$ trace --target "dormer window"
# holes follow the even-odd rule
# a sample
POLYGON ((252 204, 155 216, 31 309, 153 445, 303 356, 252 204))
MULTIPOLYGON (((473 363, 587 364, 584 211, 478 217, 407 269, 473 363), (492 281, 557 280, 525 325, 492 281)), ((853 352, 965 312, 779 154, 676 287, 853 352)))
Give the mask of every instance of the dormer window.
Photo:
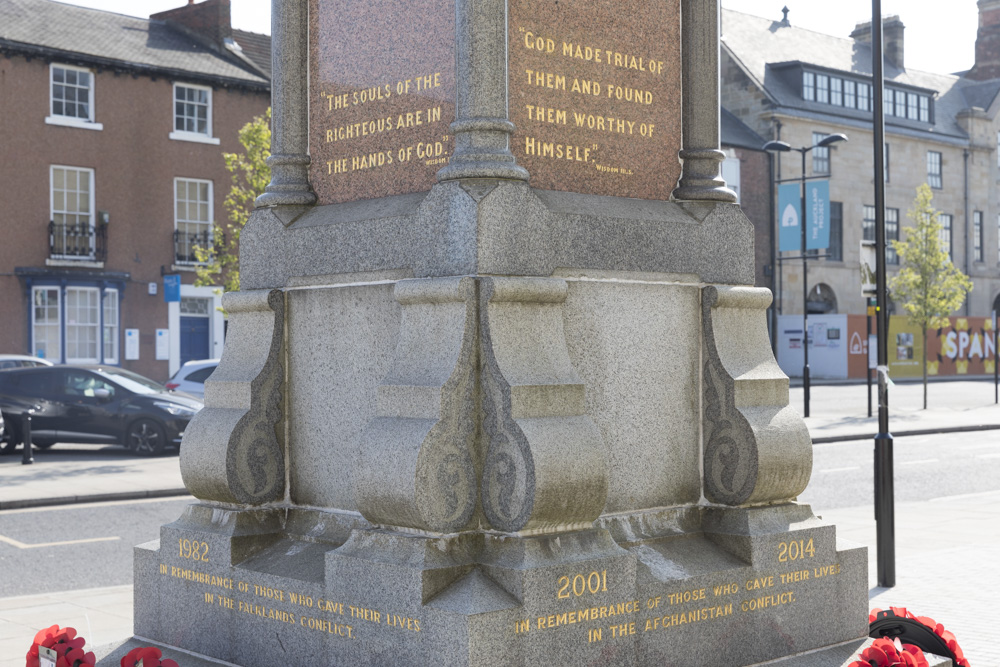
MULTIPOLYGON (((809 102, 815 102, 832 106, 872 112, 873 91, 871 83, 833 75, 802 70, 802 100, 809 102)), ((905 91, 887 87, 884 96, 884 113, 889 116, 928 123, 931 122, 931 95, 916 91, 905 91)))

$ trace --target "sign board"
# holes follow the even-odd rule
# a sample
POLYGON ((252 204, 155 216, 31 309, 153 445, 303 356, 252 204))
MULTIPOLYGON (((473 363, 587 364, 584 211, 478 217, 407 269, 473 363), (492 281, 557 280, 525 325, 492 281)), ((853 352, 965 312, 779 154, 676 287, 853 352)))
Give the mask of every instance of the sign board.
POLYGON ((156 360, 169 360, 169 344, 170 342, 168 329, 157 329, 156 332, 155 357, 156 360))
POLYGON ((39 667, 56 667, 58 655, 54 649, 39 645, 38 647, 39 667))
POLYGON ((829 180, 809 181, 806 186, 806 201, 807 211, 806 222, 807 230, 806 249, 811 250, 824 250, 829 247, 830 231, 830 209, 829 180))
POLYGON ((877 335, 871 334, 868 339, 868 369, 876 369, 878 356, 877 347, 877 335))
POLYGON ((877 290, 877 280, 876 276, 877 256, 875 242, 862 240, 859 253, 860 261, 862 293, 862 297, 871 297, 876 296, 877 290))
POLYGON ((170 274, 163 276, 164 288, 164 301, 168 303, 173 302, 180 302, 180 298, 181 276, 178 274, 170 274))
POLYGON ((140 329, 125 329, 125 360, 130 361, 139 360, 140 356, 140 329))
POLYGON ((779 251, 784 252, 801 250, 800 204, 801 200, 800 191, 800 186, 796 184, 780 184, 779 189, 779 251))

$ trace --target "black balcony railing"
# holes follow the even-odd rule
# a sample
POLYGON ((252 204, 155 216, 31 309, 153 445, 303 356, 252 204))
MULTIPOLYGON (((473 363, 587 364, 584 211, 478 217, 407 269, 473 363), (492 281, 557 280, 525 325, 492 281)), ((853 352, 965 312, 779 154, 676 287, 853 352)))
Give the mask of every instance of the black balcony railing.
POLYGON ((190 264, 195 263, 201 263, 194 252, 196 247, 209 249, 214 253, 218 252, 216 245, 220 240, 208 230, 200 232, 185 232, 178 230, 173 233, 176 263, 190 264))
POLYGON ((107 253, 106 240, 106 225, 95 226, 87 223, 65 224, 60 224, 50 221, 49 225, 50 249, 50 256, 54 258, 87 261, 105 261, 107 253))

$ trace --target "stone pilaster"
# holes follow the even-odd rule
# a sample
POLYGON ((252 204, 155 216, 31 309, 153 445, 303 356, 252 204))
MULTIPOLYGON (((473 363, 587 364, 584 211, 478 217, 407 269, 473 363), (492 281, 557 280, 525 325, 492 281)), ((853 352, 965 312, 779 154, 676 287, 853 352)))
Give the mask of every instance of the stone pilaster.
POLYGON ((681 3, 682 35, 682 106, 683 112, 682 145, 679 155, 683 163, 682 175, 672 195, 675 200, 707 200, 725 202, 737 201, 735 193, 727 187, 721 176, 721 163, 725 156, 720 149, 719 86, 719 57, 720 41, 719 0, 690 0, 681 3))

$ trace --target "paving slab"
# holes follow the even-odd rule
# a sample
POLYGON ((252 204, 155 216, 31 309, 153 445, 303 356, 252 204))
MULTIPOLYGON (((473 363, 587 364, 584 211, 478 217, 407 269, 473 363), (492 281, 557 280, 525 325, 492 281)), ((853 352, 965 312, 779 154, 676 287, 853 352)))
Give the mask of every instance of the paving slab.
POLYGON ((23 465, 20 449, 12 455, 0 456, 0 510, 26 507, 156 497, 187 494, 181 478, 178 456, 174 453, 153 457, 139 457, 117 446, 81 446, 57 444, 51 448, 33 453, 34 464, 23 465))

